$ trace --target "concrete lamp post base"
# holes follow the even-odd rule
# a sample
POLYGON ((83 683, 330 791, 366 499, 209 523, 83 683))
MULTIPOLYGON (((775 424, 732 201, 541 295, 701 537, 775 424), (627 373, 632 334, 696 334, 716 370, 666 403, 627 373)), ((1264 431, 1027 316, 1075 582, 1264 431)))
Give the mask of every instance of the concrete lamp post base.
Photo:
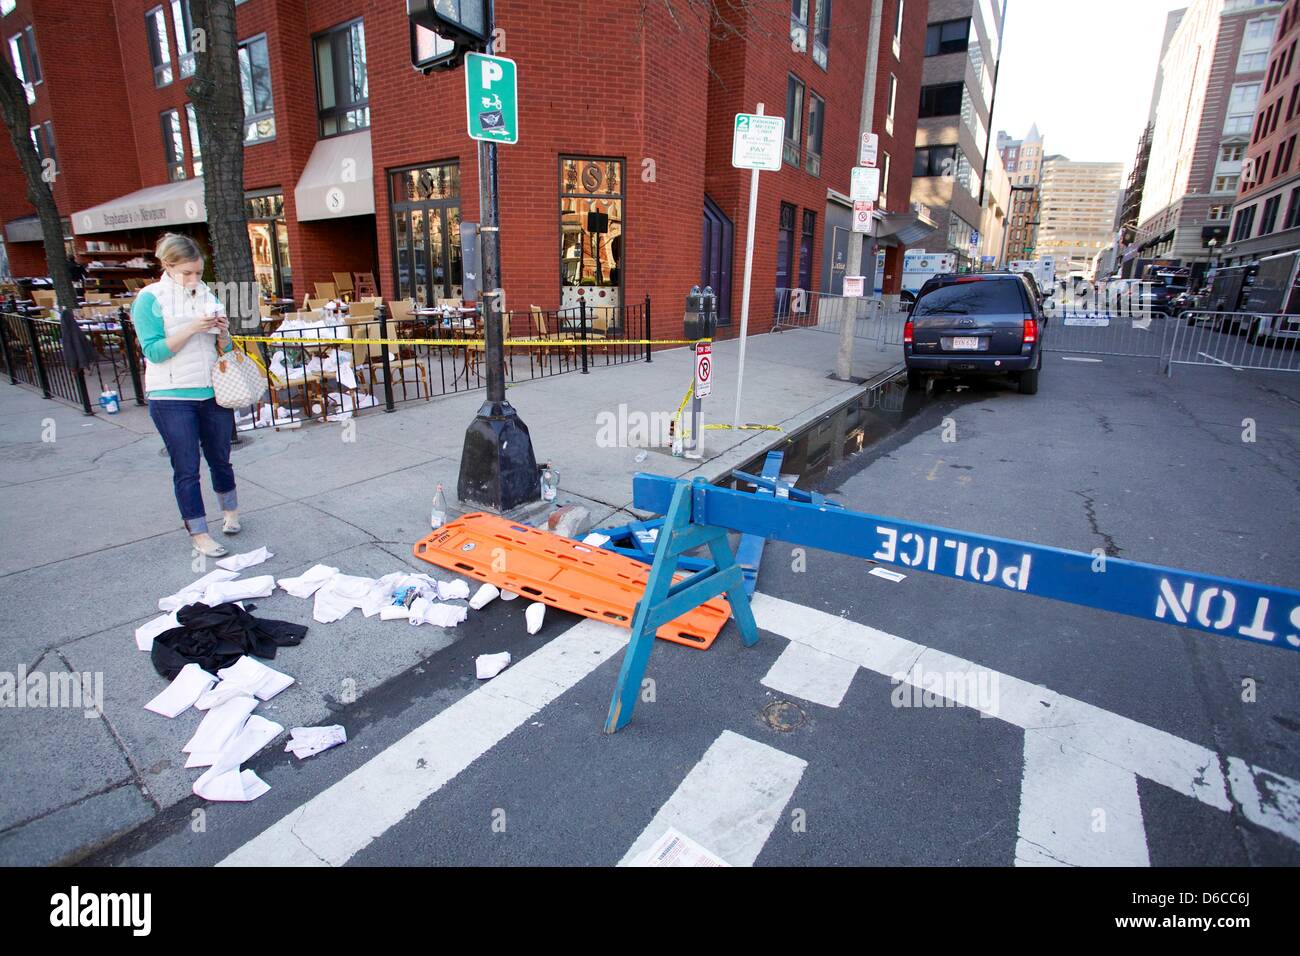
POLYGON ((458 482, 458 497, 463 502, 498 513, 508 512, 524 504, 539 501, 541 497, 538 468, 528 428, 508 401, 495 402, 488 399, 466 431, 458 482))

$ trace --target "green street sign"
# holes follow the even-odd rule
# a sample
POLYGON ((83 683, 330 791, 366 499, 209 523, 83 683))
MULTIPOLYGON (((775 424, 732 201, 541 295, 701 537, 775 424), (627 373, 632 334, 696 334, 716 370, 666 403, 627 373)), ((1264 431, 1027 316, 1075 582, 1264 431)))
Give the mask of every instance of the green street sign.
POLYGON ((472 139, 499 143, 512 144, 517 142, 519 133, 518 122, 517 74, 515 62, 507 58, 471 52, 465 55, 465 67, 468 134, 472 139))

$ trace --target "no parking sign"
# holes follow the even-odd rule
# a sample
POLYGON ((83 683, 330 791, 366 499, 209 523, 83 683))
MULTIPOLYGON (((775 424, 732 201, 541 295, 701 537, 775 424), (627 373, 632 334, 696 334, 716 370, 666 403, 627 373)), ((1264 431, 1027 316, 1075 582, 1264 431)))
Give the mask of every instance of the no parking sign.
POLYGON ((695 365, 695 394, 697 398, 705 398, 711 393, 712 383, 712 367, 711 344, 707 343, 700 343, 696 345, 695 365))

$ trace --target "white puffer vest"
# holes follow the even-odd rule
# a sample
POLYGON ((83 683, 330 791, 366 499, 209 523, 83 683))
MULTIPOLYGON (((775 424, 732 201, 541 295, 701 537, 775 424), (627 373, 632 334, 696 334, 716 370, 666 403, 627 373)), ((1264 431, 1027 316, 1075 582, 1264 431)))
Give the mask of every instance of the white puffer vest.
MULTIPOLYGON (((194 335, 168 360, 158 363, 146 360, 145 392, 170 389, 211 387, 211 368, 217 357, 215 334, 199 333, 194 335)), ((184 326, 217 311, 225 312, 220 302, 202 281, 187 290, 165 273, 160 280, 142 289, 140 294, 152 293, 161 312, 165 332, 168 337, 184 326)))

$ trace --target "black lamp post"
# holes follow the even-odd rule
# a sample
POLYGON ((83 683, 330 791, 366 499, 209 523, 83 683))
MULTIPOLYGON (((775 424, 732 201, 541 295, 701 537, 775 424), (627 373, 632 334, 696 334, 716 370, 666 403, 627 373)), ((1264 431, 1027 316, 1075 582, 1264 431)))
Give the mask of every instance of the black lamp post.
MULTIPOLYGON (((538 469, 528 429, 505 397, 504 313, 500 275, 500 253, 497 178, 497 143, 479 140, 477 144, 480 209, 479 239, 481 247, 480 298, 486 341, 487 398, 466 431, 457 486, 460 500, 501 512, 541 499, 538 469)), ((494 26, 493 0, 407 0, 408 14, 416 25, 426 27, 456 44, 458 57, 464 49, 490 49, 494 26)))

